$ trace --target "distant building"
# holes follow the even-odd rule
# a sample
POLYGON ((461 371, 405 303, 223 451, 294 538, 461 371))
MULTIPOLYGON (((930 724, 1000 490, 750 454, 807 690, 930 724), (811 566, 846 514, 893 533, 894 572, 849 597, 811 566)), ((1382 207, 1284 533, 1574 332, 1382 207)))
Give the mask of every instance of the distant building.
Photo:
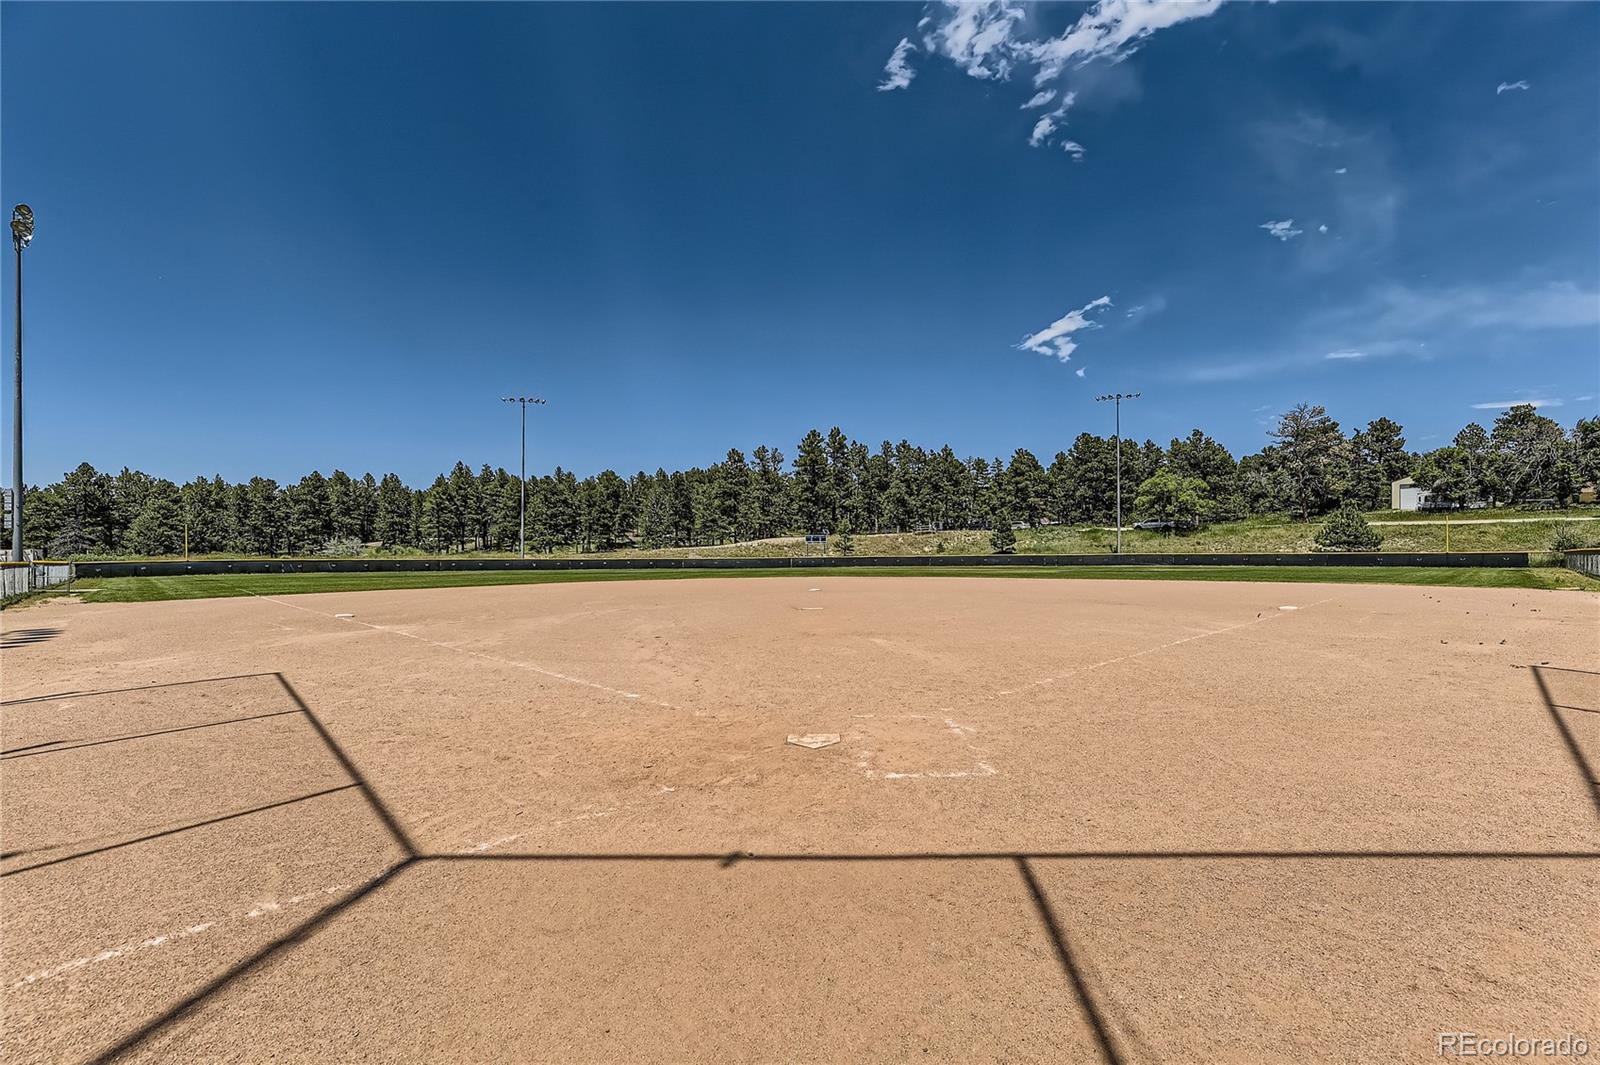
POLYGON ((1431 496, 1430 490, 1417 487, 1413 479, 1406 477, 1391 482, 1391 496, 1390 509, 1398 511, 1416 511, 1422 508, 1429 500, 1431 496))

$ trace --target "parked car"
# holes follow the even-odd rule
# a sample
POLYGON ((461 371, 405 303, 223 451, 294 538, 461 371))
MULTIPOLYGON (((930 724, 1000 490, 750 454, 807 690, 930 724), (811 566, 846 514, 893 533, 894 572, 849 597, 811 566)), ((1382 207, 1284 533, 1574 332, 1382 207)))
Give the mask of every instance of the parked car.
POLYGON ((1178 529, 1178 524, 1175 520, 1157 519, 1148 519, 1135 523, 1132 527, 1138 530, 1155 531, 1178 529))

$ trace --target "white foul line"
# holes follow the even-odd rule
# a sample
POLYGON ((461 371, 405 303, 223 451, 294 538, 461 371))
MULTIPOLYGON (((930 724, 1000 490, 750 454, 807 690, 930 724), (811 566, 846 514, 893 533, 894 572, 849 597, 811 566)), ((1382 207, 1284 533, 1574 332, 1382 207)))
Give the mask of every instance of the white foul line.
MULTIPOLYGON (((1284 616, 1281 612, 1262 613, 1251 620, 1170 641, 1159 645, 1074 669, 1052 677, 1047 677, 1015 689, 1000 690, 994 693, 996 697, 1018 694, 1125 661, 1138 658, 1190 642, 1226 633, 1284 616)), ((1306 605, 1303 609, 1309 609, 1337 598, 1331 596, 1306 605)))
POLYGON ((312 899, 330 896, 351 890, 355 884, 336 884, 280 900, 271 900, 259 903, 247 911, 233 911, 225 916, 187 926, 179 930, 138 941, 129 942, 28 974, 12 982, 9 988, 13 991, 93 965, 160 947, 205 933, 220 923, 239 920, 251 920, 279 913, 288 908, 312 899))
POLYGON ((541 667, 534 663, 509 659, 430 639, 401 629, 376 625, 358 620, 353 617, 327 613, 274 597, 249 592, 254 597, 323 617, 346 622, 379 632, 397 635, 429 645, 506 666, 530 671, 549 678, 594 689, 626 699, 639 701, 665 709, 678 710, 682 708, 666 701, 643 697, 638 693, 627 691, 541 667))

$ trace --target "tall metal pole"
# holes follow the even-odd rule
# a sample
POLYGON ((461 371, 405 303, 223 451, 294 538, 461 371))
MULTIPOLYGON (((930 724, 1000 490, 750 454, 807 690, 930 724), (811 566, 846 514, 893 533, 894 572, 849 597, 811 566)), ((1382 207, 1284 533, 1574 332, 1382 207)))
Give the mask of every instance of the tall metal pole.
POLYGON ((1115 545, 1114 553, 1120 555, 1121 551, 1122 515, 1121 450, 1120 445, 1120 402, 1126 399, 1130 400, 1139 398, 1141 393, 1126 394, 1115 393, 1096 397, 1096 401, 1112 401, 1114 405, 1114 438, 1116 481, 1115 545))
POLYGON ((13 470, 12 474, 13 494, 11 559, 16 562, 23 561, 22 532, 23 494, 23 431, 22 427, 23 409, 22 288, 22 244, 15 241, 15 321, 13 470))
POLYGON ((23 372, 22 285, 23 249, 32 239, 34 222, 32 210, 24 203, 13 208, 11 224, 15 254, 15 342, 14 387, 13 492, 11 557, 16 563, 23 560, 22 532, 23 520, 23 372))
POLYGON ((521 420, 521 456, 519 466, 519 559, 525 559, 526 527, 526 414, 528 405, 544 405, 545 401, 541 398, 521 396, 515 397, 502 397, 503 402, 519 404, 521 420))
POLYGON ((1121 507, 1121 462, 1120 439, 1120 395, 1114 405, 1114 443, 1116 458, 1116 524, 1114 553, 1120 555, 1121 551, 1122 514, 1121 507))
POLYGON ((519 559, 525 559, 526 478, 525 468, 526 458, 526 404, 522 402, 520 406, 521 430, 521 444, 519 466, 519 559))

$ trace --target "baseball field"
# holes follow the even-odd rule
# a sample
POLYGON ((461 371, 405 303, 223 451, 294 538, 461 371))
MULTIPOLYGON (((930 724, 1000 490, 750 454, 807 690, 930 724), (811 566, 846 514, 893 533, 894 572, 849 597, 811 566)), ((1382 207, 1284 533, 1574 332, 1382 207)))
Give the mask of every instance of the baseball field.
POLYGON ((61 598, 5 614, 0 800, 0 971, 7 1061, 760 1061, 1257 1062, 1434 1060, 1441 1033, 1600 1034, 1600 645, 1600 595, 1571 591, 1336 584, 834 576, 535 584, 116 603, 61 598))

